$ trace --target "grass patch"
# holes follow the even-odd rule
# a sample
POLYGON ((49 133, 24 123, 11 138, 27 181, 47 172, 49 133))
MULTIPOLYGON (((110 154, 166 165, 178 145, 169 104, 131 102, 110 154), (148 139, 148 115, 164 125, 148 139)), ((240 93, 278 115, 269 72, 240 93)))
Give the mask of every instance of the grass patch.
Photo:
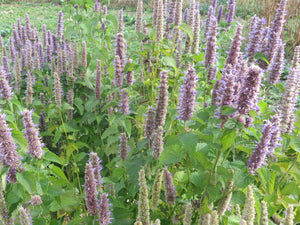
POLYGON ((19 3, 13 3, 9 4, 0 4, 0 31, 2 36, 5 37, 10 34, 12 29, 11 25, 16 23, 16 18, 21 18, 22 25, 24 25, 25 20, 24 14, 26 13, 30 16, 30 20, 33 26, 41 30, 43 24, 47 24, 47 29, 50 29, 52 32, 56 28, 58 12, 62 10, 61 6, 51 3, 22 3, 22 5, 19 3))

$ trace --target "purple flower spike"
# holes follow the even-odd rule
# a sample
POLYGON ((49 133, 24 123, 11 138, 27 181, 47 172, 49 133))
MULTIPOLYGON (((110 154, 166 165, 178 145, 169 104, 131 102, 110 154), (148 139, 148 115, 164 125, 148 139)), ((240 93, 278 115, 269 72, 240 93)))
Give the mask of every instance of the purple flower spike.
POLYGON ((180 89, 179 104, 178 110, 179 112, 179 119, 186 121, 190 120, 193 114, 194 110, 196 95, 195 87, 196 85, 197 77, 195 71, 196 70, 192 67, 188 69, 188 70, 185 77, 184 82, 180 89))
POLYGON ((255 149, 250 156, 250 157, 248 160, 248 169, 250 174, 254 174, 257 170, 259 168, 264 164, 266 157, 268 153, 268 148, 270 143, 272 131, 272 124, 268 121, 267 121, 263 129, 261 141, 258 143, 255 149))
POLYGON ((41 159, 44 152, 42 149, 43 145, 39 136, 39 132, 38 131, 35 127, 37 126, 33 124, 32 117, 32 111, 25 109, 23 113, 23 122, 25 130, 25 134, 27 141, 28 145, 28 149, 31 157, 36 157, 40 160, 41 159))

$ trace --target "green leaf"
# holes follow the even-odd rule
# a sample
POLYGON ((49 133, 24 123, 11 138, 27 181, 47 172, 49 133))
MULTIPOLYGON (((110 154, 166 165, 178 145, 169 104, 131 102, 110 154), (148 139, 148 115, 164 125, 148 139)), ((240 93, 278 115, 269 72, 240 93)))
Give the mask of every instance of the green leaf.
POLYGON ((291 182, 287 184, 286 184, 282 190, 281 191, 282 194, 285 195, 297 195, 299 192, 299 188, 296 182, 291 182))
POLYGON ((225 106, 222 107, 221 114, 227 116, 227 115, 231 115, 237 111, 237 109, 233 107, 225 105, 225 106))
POLYGON ((175 68, 176 68, 176 62, 174 58, 172 57, 170 57, 166 56, 162 58, 162 61, 163 65, 168 66, 175 68))
POLYGON ((84 108, 83 103, 81 99, 79 98, 75 98, 74 100, 74 104, 77 108, 81 116, 82 114, 83 116, 84 108))
POLYGON ((36 180, 35 174, 34 176, 31 172, 25 171, 22 173, 17 173, 16 176, 17 181, 31 194, 35 192, 34 191, 36 190, 35 180, 36 180))
POLYGON ((54 145, 58 142, 60 138, 62 133, 61 132, 59 129, 57 129, 54 136, 53 143, 54 145))
POLYGON ((159 163, 162 165, 173 164, 181 161, 182 157, 184 156, 184 152, 183 152, 179 149, 182 149, 177 145, 173 145, 165 148, 161 155, 159 159, 159 163))
POLYGON ((115 134, 118 133, 117 127, 113 126, 111 126, 107 128, 102 135, 102 137, 100 138, 105 139, 107 137, 115 134))
POLYGON ((178 137, 181 142, 183 145, 186 151, 186 152, 190 153, 195 151, 196 149, 197 143, 198 143, 200 139, 198 135, 192 132, 190 132, 188 133, 180 134, 178 137))
POLYGON ((193 32, 190 26, 184 23, 183 22, 179 28, 180 29, 187 33, 189 36, 190 40, 193 40, 193 32))
POLYGON ((254 59, 255 58, 257 60, 263 60, 265 62, 269 65, 270 64, 268 60, 267 59, 267 58, 263 53, 259 52, 255 55, 254 59))
POLYGON ((235 141, 236 134, 235 130, 230 131, 230 129, 227 133, 226 131, 221 140, 223 149, 225 150, 229 148, 230 146, 234 144, 234 139, 235 141))
POLYGON ((51 165, 48 167, 52 170, 50 172, 54 175, 58 177, 58 178, 62 178, 64 180, 68 183, 70 184, 70 183, 64 173, 59 167, 52 165, 51 165))
POLYGON ((50 161, 50 162, 54 162, 60 164, 60 165, 64 165, 64 164, 60 158, 55 154, 49 151, 47 151, 43 156, 44 159, 50 161))
POLYGON ((299 137, 293 137, 290 144, 291 148, 299 153, 300 153, 300 141, 299 137))

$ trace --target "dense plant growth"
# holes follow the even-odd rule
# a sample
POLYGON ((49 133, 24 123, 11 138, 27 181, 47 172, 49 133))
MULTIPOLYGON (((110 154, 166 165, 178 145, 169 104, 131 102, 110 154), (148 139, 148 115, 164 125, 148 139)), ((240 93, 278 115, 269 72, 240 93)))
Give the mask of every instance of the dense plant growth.
POLYGON ((191 0, 188 8, 183 9, 181 0, 154 0, 151 18, 144 16, 143 1, 138 1, 136 15, 133 19, 121 9, 116 17, 102 1, 66 1, 63 13, 59 11, 56 31, 50 31, 45 23, 40 31, 31 25, 29 15, 25 14, 25 23, 17 18, 9 38, 0 38, 1 59, 0 76, 1 97, 0 128, 1 177, 0 190, 0 216, 2 224, 138 224, 142 225, 159 224, 197 224, 202 225, 233 224, 278 224, 291 225, 300 222, 300 173, 300 116, 298 95, 300 82, 300 47, 295 47, 293 61, 285 61, 285 44, 282 37, 288 0, 281 0, 270 27, 266 27, 265 20, 256 16, 252 17, 249 34, 242 32, 245 25, 234 20, 236 0, 229 0, 227 6, 219 6, 217 0, 213 0, 205 18, 199 14, 200 2, 191 0))

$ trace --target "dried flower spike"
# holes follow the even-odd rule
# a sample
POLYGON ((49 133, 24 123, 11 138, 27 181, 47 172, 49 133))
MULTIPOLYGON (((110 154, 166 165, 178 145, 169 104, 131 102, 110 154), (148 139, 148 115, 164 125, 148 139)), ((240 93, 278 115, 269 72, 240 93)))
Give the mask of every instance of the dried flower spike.
POLYGON ((141 169, 139 173, 139 183, 140 187, 139 192, 138 211, 138 214, 137 221, 142 221, 140 222, 144 225, 150 225, 150 214, 149 210, 150 210, 149 206, 148 193, 148 188, 146 182, 145 174, 145 170, 143 169, 141 169))

